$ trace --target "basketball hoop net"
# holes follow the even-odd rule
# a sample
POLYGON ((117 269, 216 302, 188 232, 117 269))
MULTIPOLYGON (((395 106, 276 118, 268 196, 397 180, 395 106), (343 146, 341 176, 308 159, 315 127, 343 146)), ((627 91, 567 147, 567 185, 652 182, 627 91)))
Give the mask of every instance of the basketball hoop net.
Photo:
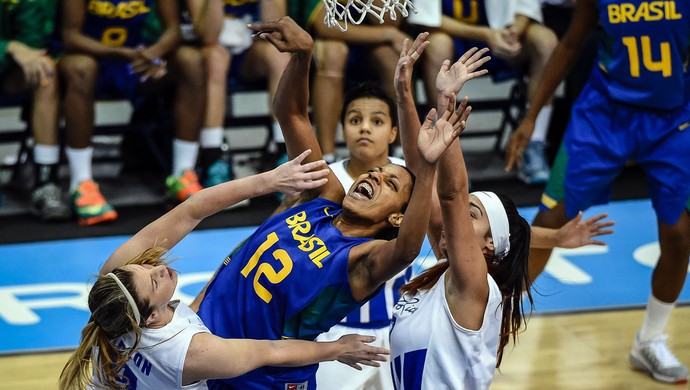
POLYGON ((397 17, 396 10, 404 17, 408 17, 408 8, 414 12, 417 10, 411 0, 348 0, 343 4, 337 0, 322 0, 325 8, 326 15, 323 22, 330 28, 337 26, 342 32, 346 31, 348 27, 348 23, 360 25, 368 15, 374 16, 380 23, 384 23, 384 17, 388 12, 391 19, 396 21, 397 17))

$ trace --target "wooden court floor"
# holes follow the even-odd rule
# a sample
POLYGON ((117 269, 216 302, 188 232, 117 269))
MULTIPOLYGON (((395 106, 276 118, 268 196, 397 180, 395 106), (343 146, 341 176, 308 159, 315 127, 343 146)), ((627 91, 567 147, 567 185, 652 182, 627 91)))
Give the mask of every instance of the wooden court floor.
MULTIPOLYGON (((643 313, 640 309, 619 311, 560 315, 534 316, 529 322, 527 330, 520 336, 518 346, 507 351, 501 370, 497 373, 491 389, 502 390, 563 389, 604 389, 667 390, 690 389, 688 385, 669 385, 656 382, 646 375, 632 370, 626 361, 632 340, 641 322, 643 313)), ((56 381, 69 353, 52 353, 9 357, 0 357, 0 389, 44 390, 56 388, 56 381)), ((675 309, 668 328, 669 344, 682 362, 690 366, 690 305, 675 309)))

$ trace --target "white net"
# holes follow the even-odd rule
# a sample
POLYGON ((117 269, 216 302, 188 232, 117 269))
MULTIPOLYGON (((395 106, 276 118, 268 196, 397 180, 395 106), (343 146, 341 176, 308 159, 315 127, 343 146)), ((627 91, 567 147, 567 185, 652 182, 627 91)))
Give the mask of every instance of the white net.
POLYGON ((330 28, 336 26, 343 32, 347 30, 349 24, 361 24, 368 15, 375 17, 380 23, 384 23, 384 18, 387 13, 390 15, 391 20, 396 20, 398 11, 404 17, 408 16, 408 8, 413 12, 417 12, 412 0, 326 0, 322 0, 325 8, 326 15, 323 22, 330 28))

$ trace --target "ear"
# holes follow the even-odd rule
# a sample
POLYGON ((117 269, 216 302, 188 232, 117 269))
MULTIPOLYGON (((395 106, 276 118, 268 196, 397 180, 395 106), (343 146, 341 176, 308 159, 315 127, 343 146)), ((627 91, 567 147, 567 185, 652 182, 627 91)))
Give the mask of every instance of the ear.
POLYGON ((391 128, 391 129, 389 137, 388 142, 389 145, 395 142, 398 132, 399 131, 397 126, 395 126, 391 128))
POLYGON ((394 213, 393 213, 388 216, 388 223, 392 225, 394 227, 399 228, 403 220, 403 213, 398 212, 394 213))
POLYGON ((146 327, 150 327, 150 325, 156 323, 159 319, 160 315, 160 311, 159 308, 154 308, 152 312, 147 319, 146 318, 145 325, 146 327))
POLYGON ((493 252, 495 252, 494 241, 493 243, 493 238, 489 237, 487 240, 487 248, 493 252))

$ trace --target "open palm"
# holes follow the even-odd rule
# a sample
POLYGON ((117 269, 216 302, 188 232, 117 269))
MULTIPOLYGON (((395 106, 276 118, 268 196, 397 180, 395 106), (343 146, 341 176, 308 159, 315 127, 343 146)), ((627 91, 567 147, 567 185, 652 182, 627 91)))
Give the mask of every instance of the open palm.
POLYGON ((492 57, 484 56, 488 51, 488 47, 478 50, 475 46, 463 54, 456 62, 451 65, 449 60, 444 61, 437 75, 436 82, 436 86, 439 93, 447 97, 453 94, 457 94, 461 89, 465 82, 488 73, 486 69, 477 70, 492 57))
POLYGON ((431 109, 426 118, 424 123, 421 128, 417 140, 419 153, 423 159, 429 163, 436 163, 441 157, 452 143, 459 135, 465 127, 465 120, 471 108, 468 108, 461 114, 454 112, 453 105, 449 105, 449 109, 445 111, 443 116, 433 123, 436 113, 436 109, 431 109))

